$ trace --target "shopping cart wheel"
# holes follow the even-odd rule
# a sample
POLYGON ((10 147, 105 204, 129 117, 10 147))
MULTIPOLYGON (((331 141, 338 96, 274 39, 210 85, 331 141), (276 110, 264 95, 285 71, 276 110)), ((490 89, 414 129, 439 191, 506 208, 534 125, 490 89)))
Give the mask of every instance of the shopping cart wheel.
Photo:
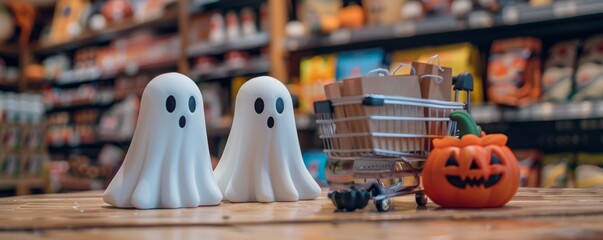
POLYGON ((391 203, 391 198, 387 197, 389 198, 386 198, 378 200, 375 201, 375 205, 378 211, 381 212, 387 212, 392 209, 391 208, 392 201, 391 203))
POLYGON ((417 192, 415 196, 416 203, 420 206, 426 206, 428 199, 425 193, 423 192, 417 192))

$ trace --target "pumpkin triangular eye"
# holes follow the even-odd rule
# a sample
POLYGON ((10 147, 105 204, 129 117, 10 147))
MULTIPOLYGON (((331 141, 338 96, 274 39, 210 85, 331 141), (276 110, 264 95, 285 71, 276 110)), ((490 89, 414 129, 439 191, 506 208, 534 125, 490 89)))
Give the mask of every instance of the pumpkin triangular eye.
POLYGON ((477 165, 475 161, 472 161, 471 166, 470 164, 470 169, 480 169, 478 165, 477 165))
POLYGON ((492 154, 491 161, 490 160, 490 165, 501 164, 502 164, 501 160, 500 159, 496 154, 492 154))
POLYGON ((445 166, 456 166, 458 167, 459 165, 455 158, 452 156, 450 156, 447 161, 445 166))

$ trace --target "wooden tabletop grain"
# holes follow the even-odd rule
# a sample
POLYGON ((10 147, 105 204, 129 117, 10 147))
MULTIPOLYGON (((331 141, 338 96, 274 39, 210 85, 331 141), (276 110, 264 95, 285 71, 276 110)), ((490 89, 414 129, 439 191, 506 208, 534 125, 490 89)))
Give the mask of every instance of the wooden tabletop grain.
POLYGON ((398 239, 410 237, 422 239, 573 239, 578 238, 603 239, 603 190, 591 189, 546 189, 526 188, 520 190, 513 200, 503 208, 470 210, 462 209, 443 209, 432 203, 423 208, 415 206, 414 196, 394 198, 394 211, 379 214, 372 205, 362 210, 351 213, 334 213, 334 207, 323 194, 318 200, 281 203, 223 203, 218 206, 178 209, 142 210, 113 208, 102 201, 100 192, 90 192, 25 196, 0 199, 0 239, 295 239, 398 239))

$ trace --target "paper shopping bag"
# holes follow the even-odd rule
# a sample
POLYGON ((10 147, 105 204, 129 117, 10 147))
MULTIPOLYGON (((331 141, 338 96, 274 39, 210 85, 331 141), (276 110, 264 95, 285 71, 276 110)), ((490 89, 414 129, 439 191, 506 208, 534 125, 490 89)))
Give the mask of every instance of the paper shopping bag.
MULTIPOLYGON (((412 62, 412 65, 415 70, 420 80, 421 93, 421 97, 425 99, 429 99, 447 101, 452 101, 452 69, 448 67, 440 66, 438 62, 440 61, 436 59, 436 64, 417 62, 412 62)), ((447 135, 448 121, 426 121, 427 134, 433 136, 440 136, 447 135)), ((450 110, 431 108, 425 108, 425 117, 431 117, 446 118, 451 112, 450 110)), ((428 145, 432 138, 428 138, 425 144, 428 145)))

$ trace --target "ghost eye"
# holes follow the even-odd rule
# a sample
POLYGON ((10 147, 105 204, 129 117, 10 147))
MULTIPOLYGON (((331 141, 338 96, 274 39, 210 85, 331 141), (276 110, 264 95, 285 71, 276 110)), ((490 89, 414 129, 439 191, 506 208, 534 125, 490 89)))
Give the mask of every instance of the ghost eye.
POLYGON ((264 102, 261 98, 257 98, 254 104, 255 111, 257 114, 261 114, 263 112, 264 108, 264 102))
POLYGON ((276 109, 279 114, 281 114, 284 110, 284 103, 283 99, 279 97, 276 102, 276 109))
POLYGON ((175 96, 170 95, 166 100, 166 110, 171 113, 172 112, 175 110, 176 105, 176 101, 174 97, 175 96))
POLYGON ((189 104, 188 102, 190 112, 194 112, 196 108, 196 102, 194 97, 192 95, 189 99, 189 104))
POLYGON ((452 156, 450 156, 447 161, 445 166, 454 166, 458 167, 459 165, 455 158, 452 156))
POLYGON ((491 161, 490 160, 490 165, 501 164, 502 164, 501 160, 500 159, 496 154, 492 154, 491 161))

